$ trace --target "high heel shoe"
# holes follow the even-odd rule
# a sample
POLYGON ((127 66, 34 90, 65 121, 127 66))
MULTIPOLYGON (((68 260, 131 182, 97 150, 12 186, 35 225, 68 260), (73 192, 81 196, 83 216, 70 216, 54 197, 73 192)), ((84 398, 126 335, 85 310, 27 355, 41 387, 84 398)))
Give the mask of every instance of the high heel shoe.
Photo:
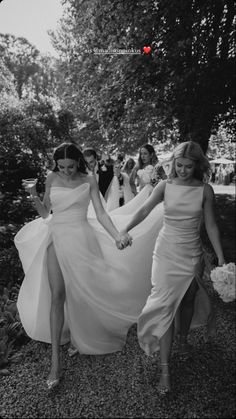
MULTIPOLYGON (((171 392, 170 379, 170 374, 168 373, 163 373, 162 371, 161 376, 161 377, 157 387, 157 390, 160 395, 166 395, 171 392), (162 377, 164 377, 166 382, 168 383, 164 384, 160 382, 162 377)), ((168 364, 161 364, 161 366, 168 366, 168 364)))
POLYGON ((71 346, 71 347, 68 348, 68 353, 69 357, 72 357, 80 351, 76 348, 71 346))
POLYGON ((48 390, 51 390, 59 385, 60 379, 60 378, 53 379, 49 378, 46 381, 47 386, 48 390))
POLYGON ((181 342, 183 343, 179 343, 178 353, 182 356, 187 356, 191 352, 192 348, 193 347, 186 342, 181 342))

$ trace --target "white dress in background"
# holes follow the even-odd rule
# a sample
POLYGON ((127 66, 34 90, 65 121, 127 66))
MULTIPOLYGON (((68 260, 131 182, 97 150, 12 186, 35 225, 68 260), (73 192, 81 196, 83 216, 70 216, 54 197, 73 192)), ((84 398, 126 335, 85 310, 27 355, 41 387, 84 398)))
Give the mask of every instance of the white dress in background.
POLYGON ((120 187, 119 181, 117 176, 114 176, 109 186, 105 196, 106 198, 106 210, 109 212, 119 207, 119 200, 121 196, 122 196, 124 200, 124 204, 126 204, 135 197, 131 189, 130 183, 129 181, 129 177, 126 173, 122 172, 121 173, 123 180, 123 185, 120 187))
MULTIPOLYGON (((64 279, 66 289, 65 320, 61 343, 71 340, 72 344, 83 354, 104 354, 121 350, 125 342, 128 329, 137 319, 151 290, 151 275, 152 255, 156 237, 162 225, 163 215, 163 204, 158 205, 141 224, 132 230, 133 244, 122 251, 117 249, 113 240, 96 219, 93 208, 90 203, 90 183, 85 183, 73 189, 62 187, 51 187, 50 196, 53 212, 47 219, 38 218, 24 226, 15 237, 15 244, 19 252, 25 275, 19 294, 17 305, 22 323, 27 334, 33 339, 50 343, 50 317, 51 295, 48 281, 47 264, 47 248, 52 240, 64 279)), ((137 196, 126 205, 115 210, 110 213, 113 221, 119 230, 124 227, 132 215, 147 198, 149 191, 145 187, 137 196)))

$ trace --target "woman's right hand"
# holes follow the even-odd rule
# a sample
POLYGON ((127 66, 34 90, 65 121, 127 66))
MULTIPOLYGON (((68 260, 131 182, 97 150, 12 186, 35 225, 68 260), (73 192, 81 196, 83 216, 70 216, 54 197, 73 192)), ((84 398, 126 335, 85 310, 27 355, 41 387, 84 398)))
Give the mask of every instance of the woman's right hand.
POLYGON ((218 258, 218 266, 222 266, 226 263, 224 257, 222 256, 218 258))

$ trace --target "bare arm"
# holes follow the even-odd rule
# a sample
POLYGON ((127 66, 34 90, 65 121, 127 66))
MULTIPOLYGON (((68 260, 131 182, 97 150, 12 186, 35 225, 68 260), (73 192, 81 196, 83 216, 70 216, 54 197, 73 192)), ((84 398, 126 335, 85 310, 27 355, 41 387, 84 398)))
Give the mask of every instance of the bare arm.
POLYGON ((215 252, 218 259, 218 265, 223 265, 225 262, 221 243, 220 239, 220 235, 218 227, 216 223, 214 211, 215 199, 215 197, 213 189, 210 185, 205 185, 204 190, 204 219, 207 233, 215 252))
POLYGON ((100 197, 98 185, 95 177, 91 176, 89 180, 91 188, 91 196, 96 215, 99 222, 115 241, 118 248, 123 248, 120 246, 123 242, 126 245, 131 244, 131 239, 129 235, 121 236, 111 219, 105 210, 102 204, 100 197))
POLYGON ((137 193, 136 184, 135 186, 135 181, 137 174, 138 166, 136 165, 133 169, 131 173, 129 182, 130 182, 131 189, 134 195, 138 194, 137 193))
POLYGON ((49 173, 47 176, 45 186, 45 191, 43 199, 43 201, 41 201, 37 194, 36 188, 36 184, 31 188, 27 188, 23 182, 23 186, 25 186, 26 190, 30 192, 31 196, 32 199, 35 205, 37 211, 39 215, 43 218, 47 218, 50 213, 51 209, 51 204, 49 195, 50 191, 51 184, 54 173, 49 173))
POLYGON ((151 212, 154 207, 164 199, 164 195, 166 183, 166 181, 162 181, 154 188, 151 194, 147 200, 141 207, 134 215, 130 222, 127 225, 121 233, 124 234, 133 228, 146 218, 149 213, 151 212))

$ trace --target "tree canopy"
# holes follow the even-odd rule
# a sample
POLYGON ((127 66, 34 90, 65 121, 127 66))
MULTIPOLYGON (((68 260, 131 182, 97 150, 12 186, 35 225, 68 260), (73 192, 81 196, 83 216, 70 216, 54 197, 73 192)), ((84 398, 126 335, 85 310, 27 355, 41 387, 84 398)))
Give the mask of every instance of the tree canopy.
POLYGON ((67 106, 72 110, 78 121, 79 134, 82 142, 98 143, 100 141, 111 148, 135 149, 144 142, 150 141, 155 143, 169 138, 173 141, 191 138, 201 144, 202 148, 206 151, 212 127, 217 125, 217 115, 227 113, 234 101, 234 41, 233 32, 234 12, 232 0, 154 0, 138 0, 131 2, 106 0, 64 0, 65 11, 58 31, 52 35, 54 44, 63 60, 60 68, 64 75, 63 96, 67 106), (149 53, 144 53, 143 46, 151 47, 149 53), (139 53, 124 53, 132 49, 139 53), (176 137, 176 123, 179 129, 176 137))

